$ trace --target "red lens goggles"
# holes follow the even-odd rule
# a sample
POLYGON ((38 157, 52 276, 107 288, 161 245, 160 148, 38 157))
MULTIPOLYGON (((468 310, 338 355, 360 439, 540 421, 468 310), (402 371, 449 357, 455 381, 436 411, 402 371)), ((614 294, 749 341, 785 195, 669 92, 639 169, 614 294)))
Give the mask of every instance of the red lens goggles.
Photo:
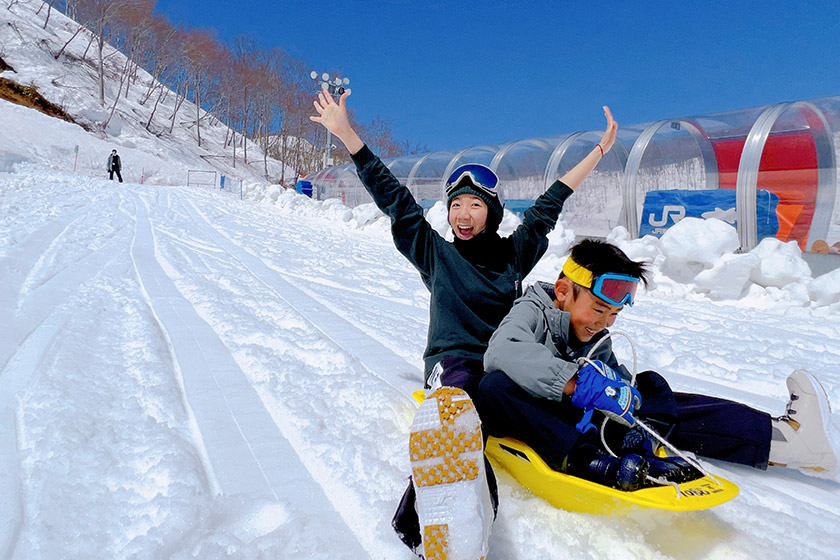
POLYGON ((639 278, 626 275, 611 273, 606 273, 596 277, 591 289, 592 293, 596 296, 610 304, 619 307, 626 305, 633 306, 635 294, 639 283, 639 278))
POLYGON ((640 279, 629 275, 614 273, 607 273, 594 277, 592 272, 576 263, 570 256, 563 267, 564 274, 575 283, 589 289, 595 296, 612 305, 619 307, 626 305, 633 305, 635 295, 640 279))

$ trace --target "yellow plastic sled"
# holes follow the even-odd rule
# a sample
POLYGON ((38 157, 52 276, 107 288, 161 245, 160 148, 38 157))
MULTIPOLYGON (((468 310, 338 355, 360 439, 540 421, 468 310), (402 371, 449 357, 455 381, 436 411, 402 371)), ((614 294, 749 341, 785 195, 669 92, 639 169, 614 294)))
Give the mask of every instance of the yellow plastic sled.
MULTIPOLYGON (((555 507, 570 511, 601 514, 620 513, 636 508, 648 507, 676 511, 688 511, 708 509, 726 502, 738 495, 739 489, 735 484, 718 476, 713 479, 707 476, 680 484, 679 493, 674 485, 653 486, 630 492, 622 491, 552 470, 535 451, 525 444, 515 439, 488 437, 485 452, 495 466, 504 469, 529 490, 555 507)), ((424 401, 424 392, 418 389, 412 396, 419 402, 424 401)))

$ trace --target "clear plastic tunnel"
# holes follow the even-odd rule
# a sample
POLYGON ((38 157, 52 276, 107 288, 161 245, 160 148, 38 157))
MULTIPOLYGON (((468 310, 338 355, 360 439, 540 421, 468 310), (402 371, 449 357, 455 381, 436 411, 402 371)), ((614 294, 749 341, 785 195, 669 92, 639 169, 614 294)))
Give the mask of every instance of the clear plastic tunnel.
MULTIPOLYGON (((323 200, 334 198, 339 198, 343 204, 346 200, 346 195, 341 189, 339 185, 339 179, 340 175, 352 166, 348 164, 344 165, 328 168, 316 174, 311 180, 316 198, 323 200)), ((362 183, 359 183, 360 188, 362 183)))
POLYGON ((549 161, 556 148, 565 137, 551 137, 543 139, 528 139, 510 143, 499 149, 491 162, 490 166, 498 175, 505 197, 505 206, 510 210, 519 214, 532 205, 535 199, 546 190, 551 183, 546 176, 549 161))
POLYGON ((403 185, 407 184, 411 171, 422 156, 413 155, 384 160, 387 166, 388 166, 391 172, 403 185))
MULTIPOLYGON (((621 223, 622 211, 622 199, 621 189, 628 149, 637 135, 637 131, 632 129, 621 129, 612 149, 604 157, 564 205, 563 222, 580 236, 602 237, 621 223)), ((594 149, 602 137, 603 131, 578 132, 570 136, 557 146, 547 167, 547 177, 549 181, 562 177, 594 149)))
MULTIPOLYGON (((837 210, 837 135, 838 99, 803 102, 785 103, 766 108, 749 133, 739 167, 737 189, 744 208, 739 208, 739 216, 747 220, 754 214, 764 192, 768 192, 776 203, 777 231, 766 232, 766 236, 774 236, 784 241, 796 241, 802 249, 817 252, 831 251, 831 243, 840 251, 840 215, 837 210), (833 128, 828 119, 835 121, 833 128)), ((742 243, 749 246, 754 242, 752 228, 747 228, 742 232, 742 243)))
MULTIPOLYGON (((794 241, 804 250, 811 250, 817 240, 828 246, 833 210, 835 229, 837 225, 835 202, 837 187, 835 141, 825 113, 814 102, 795 102, 709 115, 659 121, 648 126, 633 146, 625 169, 624 206, 630 210, 623 225, 638 235, 659 235, 685 216, 721 219, 737 226, 743 249, 753 248, 762 238, 775 237, 783 241, 794 241)), ((835 230, 833 242, 840 241, 835 230)))
POLYGON ((621 223, 634 235, 660 235, 675 223, 687 216, 708 218, 713 217, 736 224, 735 186, 738 164, 745 137, 762 110, 758 108, 700 117, 666 119, 645 125, 628 154, 623 185, 624 207, 627 211, 621 223))
MULTIPOLYGON (((578 235, 604 237, 618 225, 625 226, 632 236, 660 235, 684 217, 717 218, 736 226, 743 250, 750 250, 766 237, 795 242, 805 252, 838 256, 835 260, 840 266, 840 194, 838 190, 838 169, 840 138, 840 97, 826 97, 703 115, 662 119, 655 122, 620 127, 615 146, 568 201, 561 220, 578 235)), ((502 146, 483 146, 397 158, 386 162, 397 177, 426 209, 442 198, 444 181, 454 168, 463 163, 480 163, 490 166, 500 176, 508 209, 521 214, 552 182, 574 166, 601 139, 601 129, 512 142, 502 146)), ((337 197, 350 206, 371 201, 350 165, 311 174, 319 198, 337 197)))
POLYGON ((420 204, 428 210, 436 201, 442 199, 443 193, 443 184, 446 179, 444 174, 455 153, 447 151, 430 153, 420 158, 410 172, 406 185, 420 204))

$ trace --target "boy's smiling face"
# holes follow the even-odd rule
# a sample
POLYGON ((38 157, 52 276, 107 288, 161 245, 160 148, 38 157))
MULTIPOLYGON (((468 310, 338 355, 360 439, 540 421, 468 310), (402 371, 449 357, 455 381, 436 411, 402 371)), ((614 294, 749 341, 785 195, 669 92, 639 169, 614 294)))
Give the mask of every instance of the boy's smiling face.
POLYGON ((570 314, 570 327, 575 337, 581 342, 588 342, 598 333, 613 325, 619 313, 623 307, 618 307, 610 304, 593 295, 588 288, 578 287, 577 294, 573 288, 573 283, 569 278, 565 277, 556 281, 554 290, 556 307, 570 314))

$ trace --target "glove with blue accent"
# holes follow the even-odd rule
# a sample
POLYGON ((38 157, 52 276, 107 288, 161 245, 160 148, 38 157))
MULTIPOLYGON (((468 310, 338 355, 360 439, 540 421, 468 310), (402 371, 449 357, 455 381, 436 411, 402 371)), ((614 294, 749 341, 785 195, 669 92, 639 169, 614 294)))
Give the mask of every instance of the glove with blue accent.
POLYGON ((583 433, 596 428, 591 422, 593 411, 597 409, 613 419, 626 426, 631 427, 635 425, 635 419, 632 413, 641 406, 641 396, 638 390, 620 378, 611 368, 601 361, 588 361, 577 371, 578 377, 575 390, 571 397, 572 404, 585 410, 583 417, 576 427, 579 432, 583 433))

